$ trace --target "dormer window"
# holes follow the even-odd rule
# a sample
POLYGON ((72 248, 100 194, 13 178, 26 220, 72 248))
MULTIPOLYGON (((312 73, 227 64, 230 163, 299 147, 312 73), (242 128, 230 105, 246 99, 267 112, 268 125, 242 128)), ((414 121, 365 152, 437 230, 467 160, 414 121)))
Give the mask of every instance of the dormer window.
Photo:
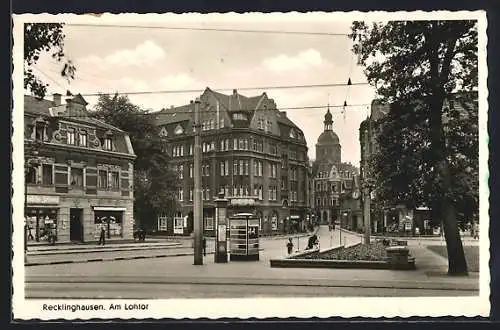
POLYGON ((112 149, 112 138, 110 137, 105 137, 103 141, 103 149, 106 150, 111 151, 112 149))
POLYGON ((179 124, 175 129, 174 134, 179 135, 183 133, 184 131, 183 127, 179 124))
POLYGON ((168 133, 165 127, 162 127, 162 128, 159 133, 159 136, 161 137, 165 137, 169 134, 168 133))
POLYGON ((79 134, 79 146, 86 147, 87 145, 87 132, 85 131, 80 131, 79 134))
POLYGON ((67 144, 75 145, 76 140, 75 139, 75 129, 73 128, 68 128, 67 133, 67 144))
POLYGON ((43 141, 45 140, 45 131, 46 127, 45 127, 44 123, 36 123, 35 128, 35 134, 36 140, 43 141))
POLYGON ((295 137, 296 139, 296 135, 294 130, 292 128, 289 133, 289 137, 294 139, 295 137))

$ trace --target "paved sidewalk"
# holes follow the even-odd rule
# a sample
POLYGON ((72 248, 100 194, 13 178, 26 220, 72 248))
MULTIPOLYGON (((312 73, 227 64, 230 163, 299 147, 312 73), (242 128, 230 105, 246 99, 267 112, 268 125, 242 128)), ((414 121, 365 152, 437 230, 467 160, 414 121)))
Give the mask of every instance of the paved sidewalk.
POLYGON ((112 251, 131 250, 140 249, 163 248, 181 246, 183 243, 172 241, 159 241, 128 243, 110 243, 103 246, 95 244, 80 244, 50 245, 28 246, 28 254, 48 254, 71 253, 97 252, 106 251, 112 251))

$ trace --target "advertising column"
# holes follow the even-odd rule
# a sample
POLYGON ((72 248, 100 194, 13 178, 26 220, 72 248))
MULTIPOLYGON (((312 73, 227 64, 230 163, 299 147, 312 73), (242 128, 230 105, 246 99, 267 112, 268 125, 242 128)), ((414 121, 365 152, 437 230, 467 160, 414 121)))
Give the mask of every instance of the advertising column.
POLYGON ((215 200, 216 208, 216 224, 215 229, 216 235, 215 248, 214 259, 215 263, 227 263, 227 239, 226 235, 227 231, 227 208, 228 200, 223 198, 223 195, 221 194, 218 199, 215 200))

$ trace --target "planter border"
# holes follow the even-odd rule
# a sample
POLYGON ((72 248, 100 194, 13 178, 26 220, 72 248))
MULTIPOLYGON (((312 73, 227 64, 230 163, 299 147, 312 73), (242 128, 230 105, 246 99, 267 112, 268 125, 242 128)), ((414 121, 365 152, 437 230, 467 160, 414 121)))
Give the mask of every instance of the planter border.
MULTIPOLYGON (((408 270, 415 270, 415 260, 412 256, 408 258, 408 263, 405 264, 391 263, 389 257, 384 260, 343 260, 339 259, 335 260, 321 259, 311 259, 299 258, 314 253, 322 253, 350 248, 362 245, 360 242, 346 247, 342 246, 329 248, 322 250, 316 249, 303 251, 293 254, 282 259, 270 259, 270 267, 275 268, 326 268, 375 269, 408 270)), ((407 246, 397 246, 396 249, 407 249, 407 246)))

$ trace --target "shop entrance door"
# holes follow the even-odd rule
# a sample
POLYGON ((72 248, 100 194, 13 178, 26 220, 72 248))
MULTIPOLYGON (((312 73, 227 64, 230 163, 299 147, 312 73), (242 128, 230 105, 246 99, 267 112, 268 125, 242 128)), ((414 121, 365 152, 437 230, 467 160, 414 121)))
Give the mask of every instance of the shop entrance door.
POLYGON ((70 211, 70 240, 72 241, 83 242, 83 226, 82 222, 83 218, 83 209, 79 208, 71 208, 70 211))

